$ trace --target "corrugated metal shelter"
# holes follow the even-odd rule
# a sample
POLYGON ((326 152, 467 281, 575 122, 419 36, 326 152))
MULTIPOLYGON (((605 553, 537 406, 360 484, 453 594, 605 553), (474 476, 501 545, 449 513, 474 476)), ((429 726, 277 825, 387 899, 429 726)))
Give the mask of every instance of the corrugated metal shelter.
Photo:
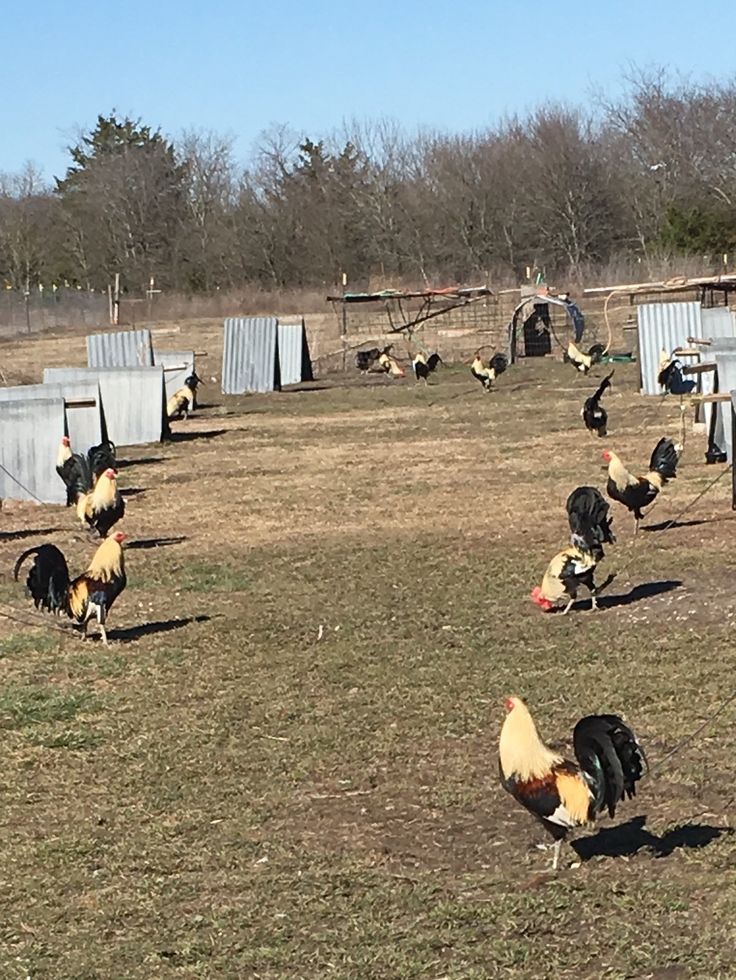
MULTIPOLYGON (((726 393, 736 390, 736 338, 720 338, 713 341, 710 349, 710 356, 715 359, 718 388, 719 393, 726 393)), ((713 432, 713 442, 721 449, 726 451, 729 463, 733 460, 731 440, 731 405, 727 402, 717 402, 707 407, 716 414, 713 432)), ((709 428, 711 423, 708 411, 705 416, 709 428)))
POLYGON ((59 443, 64 434, 65 422, 64 400, 59 397, 7 400, 0 409, 0 498, 27 500, 37 499, 46 503, 66 503, 66 490, 55 469, 59 443))
POLYGON ((239 317, 225 319, 222 379, 222 391, 226 394, 242 394, 248 392, 268 392, 280 389, 281 385, 278 346, 278 322, 276 317, 239 317))
POLYGON ((102 440, 107 438, 105 422, 98 382, 94 380, 86 380, 74 383, 28 385, 8 388, 0 388, 0 414, 6 402, 58 398, 63 399, 65 410, 65 434, 69 436, 74 451, 85 452, 91 446, 99 444, 102 440))
POLYGON ((702 328, 701 307, 698 302, 679 302, 675 303, 648 303, 637 306, 638 331, 641 383, 642 394, 655 395, 661 394, 661 389, 657 382, 660 354, 663 349, 670 353, 677 347, 686 345, 688 336, 703 337, 702 328))
POLYGON ((727 307, 721 306, 720 307, 702 308, 701 313, 703 335, 706 339, 736 336, 736 317, 731 309, 727 307))
POLYGON ((287 322, 278 319, 278 345, 281 385, 290 385, 313 380, 312 368, 308 345, 307 335, 303 318, 287 322))
POLYGON ((162 366, 133 368, 48 368, 44 370, 44 383, 77 382, 81 380, 93 380, 98 381, 108 436, 117 446, 135 445, 161 441, 165 429, 165 394, 162 366))
POLYGON ((131 367, 152 366, 154 362, 150 329, 140 329, 88 335, 86 339, 88 363, 88 367, 131 367))
POLYGON ((163 367, 167 400, 183 386, 187 377, 195 372, 195 360, 194 351, 162 351, 154 351, 154 365, 163 367))

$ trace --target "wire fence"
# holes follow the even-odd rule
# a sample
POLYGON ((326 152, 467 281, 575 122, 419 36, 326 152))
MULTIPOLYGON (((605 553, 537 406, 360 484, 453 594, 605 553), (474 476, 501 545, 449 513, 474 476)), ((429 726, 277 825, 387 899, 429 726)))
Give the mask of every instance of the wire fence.
POLYGON ((79 326, 99 327, 109 324, 109 298, 101 293, 70 289, 41 290, 34 290, 27 294, 19 291, 7 290, 0 291, 0 336, 8 337, 79 326))

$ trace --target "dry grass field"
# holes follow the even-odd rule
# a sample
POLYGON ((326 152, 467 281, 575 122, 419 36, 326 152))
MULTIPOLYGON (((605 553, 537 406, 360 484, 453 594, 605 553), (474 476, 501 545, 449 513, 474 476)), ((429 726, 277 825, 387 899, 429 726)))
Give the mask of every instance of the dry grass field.
MULTIPOLYGON (((110 616, 111 649, 44 626, 9 573, 19 552, 46 539, 58 544, 80 571, 94 547, 65 508, 6 504, 0 514, 0 608, 23 622, 0 617, 0 724, 3 736, 0 975, 5 980, 108 980, 112 978, 352 978, 660 980, 736 977, 736 864, 733 706, 657 771, 657 761, 712 714, 733 689, 733 520, 727 476, 674 526, 660 531, 719 471, 703 464, 703 437, 689 434, 680 470, 634 543, 631 517, 613 504, 617 537, 599 574, 621 570, 594 614, 583 601, 568 617, 542 613, 528 598, 553 553, 567 541, 565 499, 578 483, 605 485, 601 449, 608 445, 642 472, 660 435, 678 435, 678 405, 636 395, 633 367, 619 365, 607 403, 613 435, 606 442, 588 436, 577 413, 597 382, 549 360, 512 367, 486 396, 463 365, 440 370, 427 390, 410 382, 334 377, 282 394, 225 399, 214 382, 202 389, 202 408, 169 443, 121 451, 129 584, 110 616), (524 695, 546 739, 567 749, 573 725, 584 712, 621 711, 644 740, 654 771, 616 817, 564 850, 561 873, 549 875, 544 832, 498 785, 496 751, 504 694, 524 695)), ((84 361, 81 335, 0 345, 0 364, 11 382, 39 379, 43 365, 84 361)), ((215 332, 186 338, 211 350, 204 378, 219 371, 215 332)))

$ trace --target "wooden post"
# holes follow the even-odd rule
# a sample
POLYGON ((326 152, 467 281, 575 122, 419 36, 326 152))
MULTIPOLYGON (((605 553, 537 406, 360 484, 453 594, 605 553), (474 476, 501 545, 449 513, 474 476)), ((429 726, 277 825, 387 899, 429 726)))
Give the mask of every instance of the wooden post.
POLYGON ((116 273, 114 282, 113 303, 113 325, 119 325, 120 294, 120 273, 116 273))
POLYGON ((30 305, 30 286, 29 281, 27 278, 24 293, 25 316, 27 332, 31 333, 30 305))
POLYGON ((112 284, 108 283, 107 292, 108 290, 108 299, 109 317, 109 321, 110 325, 114 325, 113 312, 112 284))
POLYGON ((347 273, 343 271, 342 276, 343 295, 342 310, 342 371, 346 373, 347 367, 347 304, 345 301, 345 297, 347 281, 347 273))
POLYGON ((732 483, 732 510, 736 510, 736 466, 734 466, 734 461, 736 457, 736 411, 732 399, 731 404, 731 461, 732 483))

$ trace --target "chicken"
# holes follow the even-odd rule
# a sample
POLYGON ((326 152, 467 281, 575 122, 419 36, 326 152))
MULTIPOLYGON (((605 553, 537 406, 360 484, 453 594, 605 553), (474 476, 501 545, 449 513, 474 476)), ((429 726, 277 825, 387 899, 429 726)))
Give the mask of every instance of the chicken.
POLYGON ((384 373, 389 374, 393 377, 405 378, 405 373, 403 369, 393 357, 384 350, 378 358, 378 363, 384 373))
POLYGON ((649 471, 646 477, 637 477, 629 473, 615 452, 607 450, 603 453, 603 458, 608 464, 607 494, 613 500, 622 503, 635 516, 635 532, 638 532, 639 523, 643 518, 643 508, 652 503, 668 480, 675 478, 678 459, 678 453, 672 439, 661 438, 655 447, 650 460, 649 471))
POLYGON ((476 351, 471 367, 471 374, 482 384, 485 391, 490 391, 493 383, 499 375, 506 370, 508 363, 506 356, 501 353, 494 354, 489 363, 488 367, 484 366, 480 353, 480 351, 476 351))
POLYGON ((101 444, 91 447, 87 453, 87 458, 92 474, 95 483, 99 478, 107 469, 117 469, 116 450, 115 445, 109 440, 105 440, 101 444))
POLYGON ((586 355, 578 349, 571 340, 563 356, 563 360, 567 363, 571 363, 578 370, 585 374, 587 374, 593 364, 599 363, 605 350, 603 346, 599 344, 593 344, 586 355))
MULTIPOLYGON (((379 348, 376 347, 365 350, 356 352, 355 359, 355 366, 363 374, 367 373, 371 367, 379 358, 382 352, 379 348)), ((390 352, 392 345, 388 345, 383 352, 387 354, 390 352)))
POLYGON ((591 594, 593 611, 597 608, 596 596, 598 591, 594 579, 595 569, 604 556, 603 544, 616 542, 611 529, 611 521, 608 516, 609 506, 597 489, 583 485, 572 491, 567 500, 568 519, 571 532, 570 545, 553 558, 544 575, 541 587, 535 587, 531 594, 532 600, 546 612, 550 611, 563 601, 568 600, 562 615, 568 613, 575 601, 581 585, 585 585, 591 594))
POLYGON ((692 380, 685 381, 683 374, 681 361, 667 356, 666 351, 662 351, 659 364, 658 384, 664 388, 666 393, 678 395, 690 394, 696 388, 696 382, 692 380))
POLYGON ((65 463, 71 458, 72 454, 70 438, 66 435, 62 437, 57 455, 56 467, 56 472, 63 480, 62 473, 65 463))
POLYGON ((541 821, 555 841, 552 870, 557 870, 561 846, 569 831, 577 827, 589 827, 605 809, 614 818, 618 803, 636 795, 636 783, 642 778, 647 766, 646 756, 634 733, 619 716, 610 714, 586 716, 577 723, 573 732, 573 747, 577 762, 569 761, 546 746, 540 738, 528 708, 519 697, 508 697, 505 702, 507 714, 500 733, 499 762, 501 784, 518 802, 541 821))
POLYGON ((194 373, 186 378, 184 386, 179 389, 168 399, 166 409, 167 418, 169 421, 182 418, 187 419, 189 414, 194 408, 195 404, 197 387, 203 381, 194 373))
POLYGON ((62 552, 54 545, 44 544, 27 550, 18 558, 14 570, 14 577, 17 582, 22 563, 31 555, 35 556, 26 580, 27 590, 37 608, 58 615, 63 613, 83 628, 83 635, 86 639, 89 621, 96 617, 104 645, 109 646, 105 626, 107 615, 126 584, 122 543, 125 539, 123 532, 117 532, 99 545, 86 572, 71 581, 66 560, 62 552))
POLYGON ((607 433, 607 423, 608 419, 607 412, 600 406, 600 400, 607 389, 611 387, 611 379, 615 371, 611 371, 603 380, 595 393, 586 400, 581 411, 581 416, 587 429, 591 432, 597 432, 599 437, 604 437, 607 433))
POLYGON ((56 471, 67 487, 67 507, 76 504, 79 494, 88 492, 93 489, 101 474, 116 467, 115 445, 108 439, 97 446, 91 447, 85 455, 72 452, 69 437, 63 436, 57 456, 56 471))
POLYGON ((428 356, 421 352, 417 353, 412 362, 412 366, 414 371, 416 381, 423 380, 425 385, 427 385, 429 375, 435 371, 438 365, 443 363, 439 354, 435 352, 428 356))
POLYGON ((76 502, 76 513, 81 523, 96 530, 101 538, 106 537, 110 529, 125 515, 125 503, 117 487, 117 475, 115 470, 109 469, 100 475, 92 490, 78 494, 76 502))

